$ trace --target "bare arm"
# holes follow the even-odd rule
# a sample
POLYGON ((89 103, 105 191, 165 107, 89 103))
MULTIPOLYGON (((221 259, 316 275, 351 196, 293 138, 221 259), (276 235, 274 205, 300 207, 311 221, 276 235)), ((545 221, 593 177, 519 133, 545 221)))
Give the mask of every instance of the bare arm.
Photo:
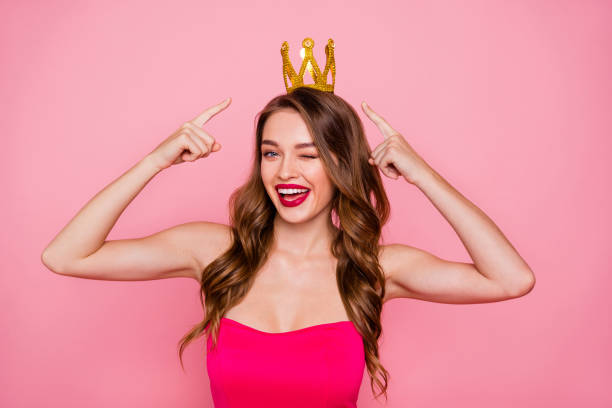
POLYGON ((42 253, 42 262, 52 270, 60 273, 74 263, 94 253, 103 245, 108 234, 124 210, 146 185, 159 171, 147 156, 94 196, 53 239, 42 253))
POLYGON ((78 259, 56 272, 64 275, 89 279, 134 281, 184 277, 192 278, 201 283, 201 274, 205 267, 227 249, 231 243, 230 229, 227 225, 202 221, 177 225, 142 238, 105 241, 101 247, 91 255, 78 259))
POLYGON ((388 177, 397 179, 401 176, 410 183, 418 187, 428 197, 457 233, 474 262, 470 263, 447 261, 420 249, 400 244, 386 246, 384 253, 385 273, 389 294, 384 298, 409 297, 444 303, 481 303, 498 301, 526 295, 535 286, 535 274, 493 221, 481 210, 453 187, 429 165, 390 124, 364 102, 361 107, 383 134, 385 140, 374 149, 369 160, 372 165, 376 165, 388 177))
POLYGON ((143 238, 111 241, 106 241, 106 237, 126 207, 158 172, 174 164, 196 160, 220 149, 220 145, 200 127, 211 117, 229 105, 227 100, 208 109, 191 121, 183 124, 176 132, 161 143, 155 150, 94 196, 53 239, 42 253, 41 260, 50 269, 56 273, 84 278, 114 280, 147 280, 181 276, 198 278, 197 272, 207 260, 228 242, 229 228, 221 224, 202 222, 182 224, 143 238))
POLYGON ((105 240, 121 213, 156 172, 143 160, 137 164, 91 199, 62 230, 49 245, 42 255, 42 261, 51 270, 59 274, 87 279, 132 281, 137 280, 151 280, 178 277, 189 277, 200 281, 202 269, 226 249, 231 242, 229 228, 225 225, 201 221, 181 224, 142 238, 115 240, 105 240))

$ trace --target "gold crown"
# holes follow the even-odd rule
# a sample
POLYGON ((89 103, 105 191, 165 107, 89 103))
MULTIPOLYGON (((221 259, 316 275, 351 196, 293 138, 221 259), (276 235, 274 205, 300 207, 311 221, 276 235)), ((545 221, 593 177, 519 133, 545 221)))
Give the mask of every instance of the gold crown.
POLYGON ((325 48, 326 56, 326 64, 325 69, 322 74, 311 51, 315 41, 308 37, 303 40, 302 45, 305 52, 299 74, 296 73, 289 59, 288 55, 289 45, 285 40, 281 47, 281 53, 283 61, 283 77, 288 94, 299 87, 309 87, 332 93, 334 92, 335 76, 334 43, 332 39, 328 39, 328 43, 325 48), (303 80, 303 76, 307 68, 315 82, 314 84, 304 84, 303 80), (332 73, 332 83, 327 85, 327 77, 330 69, 332 73), (288 85, 287 76, 291 81, 291 86, 288 85))

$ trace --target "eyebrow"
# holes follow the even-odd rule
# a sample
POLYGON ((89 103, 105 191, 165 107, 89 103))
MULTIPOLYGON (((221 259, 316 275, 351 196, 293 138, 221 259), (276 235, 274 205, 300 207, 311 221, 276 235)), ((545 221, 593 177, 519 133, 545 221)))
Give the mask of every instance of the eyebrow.
MULTIPOLYGON (((314 143, 299 143, 295 145, 295 148, 300 148, 315 147, 314 143)), ((270 140, 266 140, 268 139, 264 140, 263 140, 261 144, 264 145, 270 145, 274 146, 279 147, 279 144, 277 142, 270 140)))

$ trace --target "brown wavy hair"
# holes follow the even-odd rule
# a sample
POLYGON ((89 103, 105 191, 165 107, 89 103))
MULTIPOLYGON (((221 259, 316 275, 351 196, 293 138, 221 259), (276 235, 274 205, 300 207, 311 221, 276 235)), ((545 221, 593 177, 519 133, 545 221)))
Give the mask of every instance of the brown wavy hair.
POLYGON ((290 93, 276 96, 256 115, 256 140, 251 172, 246 182, 232 193, 229 200, 230 225, 233 242, 230 248, 202 270, 200 298, 206 317, 180 340, 179 358, 183 367, 182 354, 187 344, 204 333, 212 337, 215 348, 221 319, 225 312, 242 300, 252 286, 256 272, 268 258, 273 236, 273 221, 277 211, 263 184, 260 169, 262 157, 261 144, 264 126, 270 115, 279 110, 288 108, 300 113, 308 128, 328 176, 336 188, 332 199, 329 221, 335 234, 330 249, 337 262, 336 279, 343 304, 348 316, 362 336, 366 363, 373 394, 375 381, 381 392, 376 397, 384 393, 386 399, 389 374, 379 361, 378 340, 382 332, 380 319, 385 291, 385 278, 378 259, 382 227, 387 221, 390 211, 388 199, 377 167, 368 163, 371 150, 365 136, 362 123, 356 111, 343 99, 337 95, 307 87, 300 87, 290 93), (378 378, 377 371, 383 379, 378 378))

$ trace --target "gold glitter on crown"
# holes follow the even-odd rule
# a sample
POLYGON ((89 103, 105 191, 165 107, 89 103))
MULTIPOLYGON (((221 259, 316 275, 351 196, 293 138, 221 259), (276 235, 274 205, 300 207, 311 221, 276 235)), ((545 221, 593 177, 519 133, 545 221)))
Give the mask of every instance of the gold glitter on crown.
POLYGON ((289 59, 288 55, 289 45, 285 40, 281 47, 281 52, 283 63, 283 76, 287 92, 290 93, 298 87, 308 87, 334 93, 335 76, 334 43, 330 37, 325 48, 326 56, 326 65, 322 74, 313 56, 312 49, 314 46, 314 40, 308 37, 303 40, 301 54, 303 51, 306 55, 300 55, 303 59, 299 74, 296 73, 289 59), (315 83, 313 84, 304 84, 303 76, 307 68, 315 83), (332 84, 327 84, 327 78, 330 68, 332 73, 332 84), (287 76, 291 82, 291 86, 288 85, 287 76))

